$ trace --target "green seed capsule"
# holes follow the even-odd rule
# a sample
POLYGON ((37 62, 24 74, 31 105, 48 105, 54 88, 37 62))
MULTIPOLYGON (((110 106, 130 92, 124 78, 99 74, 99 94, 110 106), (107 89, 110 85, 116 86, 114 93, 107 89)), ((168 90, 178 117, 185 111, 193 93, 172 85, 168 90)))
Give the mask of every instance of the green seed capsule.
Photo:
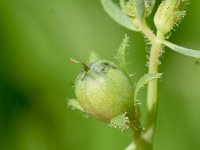
POLYGON ((76 80, 75 86, 75 90, 76 96, 80 104, 87 113, 97 119, 106 122, 110 122, 111 119, 126 112, 128 117, 134 116, 134 101, 133 90, 130 81, 126 75, 120 70, 118 68, 115 64, 109 61, 103 60, 99 60, 89 64, 88 67, 90 69, 81 72, 76 80))

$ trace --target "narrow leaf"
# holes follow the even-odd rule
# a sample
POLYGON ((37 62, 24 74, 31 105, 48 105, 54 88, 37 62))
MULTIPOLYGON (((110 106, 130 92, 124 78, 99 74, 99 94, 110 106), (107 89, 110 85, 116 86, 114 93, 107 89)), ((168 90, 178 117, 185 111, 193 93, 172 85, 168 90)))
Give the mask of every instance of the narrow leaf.
POLYGON ((128 74, 128 72, 126 60, 126 49, 129 45, 128 46, 129 41, 129 37, 125 34, 125 36, 118 50, 117 54, 116 59, 120 68, 128 74))
POLYGON ((134 98, 136 103, 137 101, 137 99, 138 93, 142 87, 143 87, 149 82, 156 79, 161 78, 162 74, 163 73, 147 73, 149 74, 145 74, 137 83, 135 91, 135 95, 134 98))
POLYGON ((135 0, 136 7, 136 11, 137 13, 138 19, 143 20, 144 14, 144 0, 135 0))
POLYGON ((129 120, 127 116, 126 118, 126 113, 123 114, 118 116, 113 118, 113 120, 112 118, 109 126, 116 128, 122 129, 121 130, 121 131, 125 131, 124 130, 129 128, 128 124, 131 122, 129 120))
POLYGON ((111 18, 117 22, 119 24, 125 27, 130 30, 137 31, 139 31, 139 29, 133 25, 131 19, 121 10, 119 6, 118 6, 111 0, 101 0, 102 5, 105 10, 111 18))
POLYGON ((164 44, 171 49, 175 51, 184 55, 196 58, 200 58, 200 50, 195 50, 179 46, 170 42, 166 41, 165 40, 164 44))
POLYGON ((78 100, 74 99, 69 99, 67 103, 69 107, 71 107, 73 109, 78 110, 82 112, 86 112, 84 110, 79 103, 78 100))

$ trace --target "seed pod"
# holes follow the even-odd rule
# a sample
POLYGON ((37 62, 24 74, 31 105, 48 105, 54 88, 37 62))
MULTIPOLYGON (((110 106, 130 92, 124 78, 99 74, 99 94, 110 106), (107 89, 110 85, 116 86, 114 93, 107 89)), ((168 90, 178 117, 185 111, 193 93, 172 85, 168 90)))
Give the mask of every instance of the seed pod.
POLYGON ((181 21, 185 15, 187 13, 184 10, 186 5, 188 4, 188 0, 164 0, 160 5, 154 17, 154 22, 158 30, 164 34, 165 34, 171 31, 175 25, 178 25, 181 21))
POLYGON ((88 65, 89 70, 85 70, 80 73, 76 80, 75 85, 75 93, 78 100, 80 104, 87 113, 93 117, 99 120, 106 122, 110 122, 111 119, 126 112, 128 117, 132 118, 134 115, 134 101, 133 90, 130 81, 126 75, 120 70, 118 68, 115 64, 109 61, 103 60, 98 60, 93 62, 88 65))

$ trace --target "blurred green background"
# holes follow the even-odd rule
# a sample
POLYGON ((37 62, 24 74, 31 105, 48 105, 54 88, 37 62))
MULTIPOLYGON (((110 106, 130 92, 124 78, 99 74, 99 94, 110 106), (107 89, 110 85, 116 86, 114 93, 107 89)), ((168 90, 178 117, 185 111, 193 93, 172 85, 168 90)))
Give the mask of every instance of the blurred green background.
MULTIPOLYGON (((103 10, 98 0, 0 0, 0 150, 121 150, 131 142, 132 138, 129 132, 122 133, 116 129, 114 129, 103 123, 96 121, 68 108, 66 104, 66 98, 74 97, 73 83, 77 75, 80 71, 81 67, 70 62, 68 58, 73 57, 86 62, 90 51, 95 51, 99 54, 101 58, 113 60, 117 49, 125 33, 127 33, 131 38, 128 58, 130 71, 136 74, 132 80, 137 81, 148 69, 144 66, 147 62, 146 54, 146 45, 141 34, 128 31, 114 22, 103 10)), ((164 72, 164 76, 159 84, 159 102, 157 126, 155 141, 155 150, 195 150, 200 149, 200 66, 199 61, 176 53, 166 48, 166 53, 161 59, 162 63, 160 67, 160 72, 164 72)), ((200 1, 192 1, 188 8, 188 13, 181 25, 172 35, 170 40, 177 44, 196 49, 200 49, 200 1)), ((145 88, 140 98, 145 98, 145 88)))

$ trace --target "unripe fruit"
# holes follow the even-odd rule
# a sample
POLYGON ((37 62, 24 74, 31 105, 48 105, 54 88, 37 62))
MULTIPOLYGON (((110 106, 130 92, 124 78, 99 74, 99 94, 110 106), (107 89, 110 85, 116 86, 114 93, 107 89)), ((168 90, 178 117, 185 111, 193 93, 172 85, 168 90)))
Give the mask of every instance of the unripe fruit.
POLYGON ((80 73, 76 80, 75 85, 75 90, 76 96, 80 104, 87 113, 97 119, 106 122, 110 122, 111 119, 126 112, 128 117, 134 116, 134 99, 133 90, 129 78, 113 63, 109 61, 103 60, 98 60, 93 62, 88 65, 88 69, 86 69, 80 73))

